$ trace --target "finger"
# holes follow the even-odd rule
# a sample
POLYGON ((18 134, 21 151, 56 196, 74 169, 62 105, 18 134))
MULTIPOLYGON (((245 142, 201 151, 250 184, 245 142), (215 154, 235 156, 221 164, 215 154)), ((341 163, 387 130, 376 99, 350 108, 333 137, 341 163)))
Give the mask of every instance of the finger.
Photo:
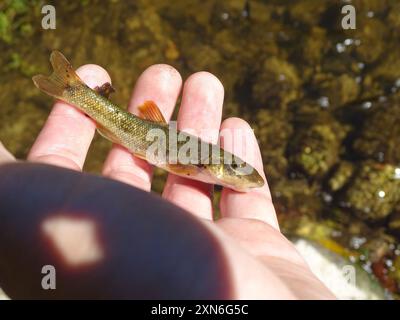
MULTIPOLYGON (((244 193, 234 191, 228 188, 224 188, 221 195, 220 207, 222 217, 250 218, 258 219, 268 223, 279 230, 279 226, 267 181, 263 187, 254 189, 248 192, 244 193)), ((230 137, 232 137, 231 143, 227 143, 225 139, 220 140, 223 148, 235 154, 254 167, 263 177, 266 182, 260 150, 255 136, 249 124, 243 120, 238 118, 229 118, 224 121, 221 126, 221 132, 231 131, 230 137), (238 142, 243 144, 241 148, 238 148, 236 139, 239 133, 241 142, 238 142)))
POLYGON ((221 245, 206 227, 195 218, 186 214, 180 209, 155 195, 110 179, 40 164, 25 163, 0 166, 0 283, 7 295, 17 299, 188 299, 227 299, 232 295, 231 272, 227 272, 227 259, 221 245), (43 290, 51 283, 56 284, 56 290, 43 290), (50 265, 55 269, 42 269, 50 265), (198 279, 197 283, 193 284, 193 279, 198 279))
MULTIPOLYGON (((150 67, 143 72, 137 81, 128 108, 131 113, 138 114, 138 107, 147 100, 152 100, 157 104, 167 121, 169 120, 173 112, 176 102, 181 89, 182 81, 180 74, 171 66, 163 64, 158 64, 150 67)), ((126 149, 115 144, 110 152, 105 162, 103 169, 103 174, 113 178, 145 190, 150 190, 151 186, 152 170, 152 166, 145 161, 134 156, 126 149)))
MULTIPOLYGON (((184 87, 182 101, 178 117, 178 129, 184 131, 189 131, 199 137, 204 141, 214 143, 218 142, 218 130, 221 122, 224 91, 222 84, 215 76, 207 72, 200 72, 194 74, 187 79, 184 87)), ((212 194, 213 186, 209 184, 187 179, 171 174, 169 174, 163 194, 163 197, 201 218, 212 219, 212 202, 211 198, 212 194)))
MULTIPOLYGON (((81 171, 90 145, 94 135, 96 125, 94 121, 76 108, 62 101, 56 101, 52 110, 45 124, 30 151, 28 157, 28 161, 33 161, 56 165, 81 171)), ((77 73, 84 82, 92 88, 99 86, 107 82, 111 82, 109 75, 102 67, 92 64, 88 64, 77 69, 77 73)))
POLYGON ((1 142, 0 143, 0 164, 10 162, 15 161, 15 159, 13 155, 7 150, 1 142))

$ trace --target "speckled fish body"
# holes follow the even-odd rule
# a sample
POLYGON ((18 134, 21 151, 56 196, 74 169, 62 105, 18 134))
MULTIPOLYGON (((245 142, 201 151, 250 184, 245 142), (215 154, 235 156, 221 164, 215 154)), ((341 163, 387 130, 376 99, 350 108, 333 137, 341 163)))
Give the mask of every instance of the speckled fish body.
POLYGON ((157 106, 151 101, 146 102, 141 106, 142 116, 137 116, 122 109, 101 94, 100 90, 93 90, 83 83, 64 56, 59 51, 54 51, 51 55, 50 59, 54 72, 49 76, 38 75, 33 78, 34 83, 39 89, 52 96, 71 104, 81 110, 96 122, 98 131, 105 137, 115 143, 122 145, 136 156, 143 159, 172 173, 189 178, 209 183, 218 184, 239 191, 247 191, 252 188, 260 187, 264 184, 264 180, 256 170, 237 157, 222 149, 217 145, 207 143, 189 134, 178 132, 180 139, 169 139, 174 131, 165 121, 157 106), (154 158, 149 159, 149 148, 154 145, 154 139, 149 139, 149 133, 160 132, 166 145, 164 161, 154 161, 154 158), (189 140, 198 142, 193 152, 183 161, 177 156, 182 148, 189 140), (234 161, 224 161, 228 158, 234 161))

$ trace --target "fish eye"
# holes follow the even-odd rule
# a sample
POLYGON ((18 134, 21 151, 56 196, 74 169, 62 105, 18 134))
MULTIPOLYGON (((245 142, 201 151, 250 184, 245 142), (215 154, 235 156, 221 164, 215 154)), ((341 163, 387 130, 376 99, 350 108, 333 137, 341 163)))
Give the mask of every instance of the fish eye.
POLYGON ((230 165, 233 170, 241 169, 242 168, 246 167, 246 163, 245 162, 237 163, 235 162, 230 165))

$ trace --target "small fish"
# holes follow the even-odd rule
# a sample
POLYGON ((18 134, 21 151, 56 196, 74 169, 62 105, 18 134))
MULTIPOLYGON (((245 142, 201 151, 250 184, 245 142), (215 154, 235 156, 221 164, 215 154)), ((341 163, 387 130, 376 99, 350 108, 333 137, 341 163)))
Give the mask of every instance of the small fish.
POLYGON ((239 158, 222 149, 218 145, 207 143, 196 137, 183 132, 175 131, 180 138, 170 143, 171 130, 158 107, 153 101, 147 101, 139 107, 140 112, 139 117, 120 108, 105 97, 113 90, 109 82, 99 88, 91 89, 81 80, 65 57, 59 51, 53 51, 50 58, 53 69, 51 76, 37 75, 32 78, 35 85, 41 90, 49 95, 73 105, 93 119, 97 124, 97 129, 100 134, 114 143, 121 145, 128 149, 132 154, 172 173, 183 177, 220 185, 239 191, 244 192, 264 185, 264 180, 257 170, 239 158), (165 157, 158 158, 149 153, 149 148, 154 147, 154 140, 148 138, 150 132, 160 132, 164 135, 164 139, 158 139, 165 142, 165 149, 159 148, 165 151, 165 157), (189 152, 189 159, 181 160, 180 154, 188 141, 197 141, 195 152, 189 152))

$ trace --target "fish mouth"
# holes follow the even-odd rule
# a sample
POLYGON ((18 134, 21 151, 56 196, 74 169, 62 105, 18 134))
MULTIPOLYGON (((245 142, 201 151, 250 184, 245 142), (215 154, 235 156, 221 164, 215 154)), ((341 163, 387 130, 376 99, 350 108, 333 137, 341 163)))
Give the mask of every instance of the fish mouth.
POLYGON ((246 187, 248 189, 254 189, 263 187, 265 184, 264 180, 262 179, 260 179, 248 184, 246 187))
POLYGON ((255 170, 254 175, 252 181, 254 184, 254 186, 255 188, 259 187, 263 187, 265 184, 265 180, 262 175, 257 171, 259 170, 253 169, 255 170))
POLYGON ((257 181, 257 186, 259 187, 263 187, 265 184, 265 182, 264 178, 260 175, 257 181))

